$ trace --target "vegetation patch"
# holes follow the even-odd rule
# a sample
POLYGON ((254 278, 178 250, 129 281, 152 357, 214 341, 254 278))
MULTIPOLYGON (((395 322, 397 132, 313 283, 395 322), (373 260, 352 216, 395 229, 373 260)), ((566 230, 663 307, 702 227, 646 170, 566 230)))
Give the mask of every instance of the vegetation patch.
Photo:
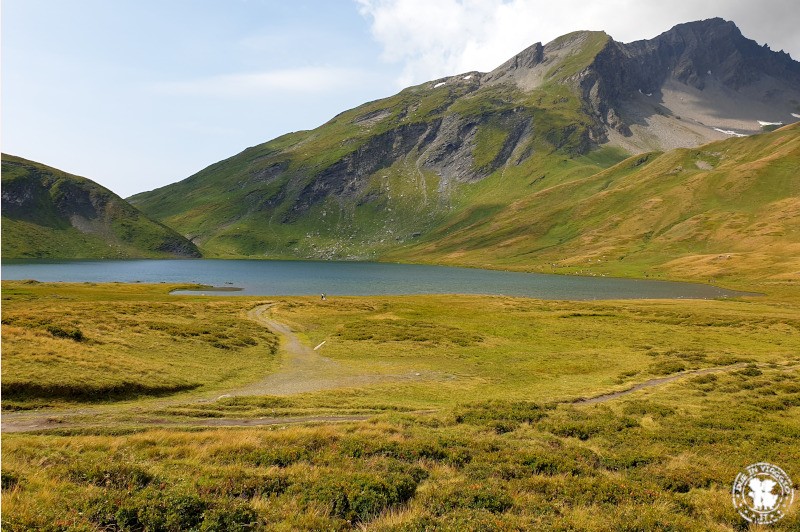
POLYGON ((278 343, 276 337, 262 325, 246 318, 251 302, 190 299, 181 300, 168 294, 172 286, 129 285, 125 287, 87 284, 57 285, 44 283, 4 282, 2 319, 3 355, 3 409, 17 409, 61 402, 92 402, 124 399, 141 396, 158 396, 251 380, 254 371, 264 375, 273 367, 278 343))
POLYGON ((465 331, 456 327, 430 322, 399 319, 371 319, 346 324, 337 335, 340 339, 352 341, 371 341, 376 343, 397 342, 414 342, 432 345, 448 343, 464 347, 476 344, 482 341, 483 337, 478 333, 465 331))
MULTIPOLYGON (((307 347, 327 340, 320 352, 331 365, 373 372, 377 367, 400 378, 282 397, 230 397, 206 403, 173 399, 82 407, 102 411, 102 427, 77 426, 29 433, 3 432, 3 529, 258 530, 475 530, 737 530, 747 526, 730 503, 730 484, 744 466, 763 460, 782 466, 793 479, 799 462, 800 404, 798 330, 780 325, 798 320, 795 292, 787 288, 768 298, 727 301, 540 301, 517 298, 466 296, 336 298, 280 298, 272 301, 271 318, 289 325, 307 347), (593 397, 662 376, 650 371, 673 364, 706 369, 720 361, 730 363, 708 374, 686 375, 596 404, 569 403, 578 396, 593 397), (193 422, 204 418, 279 418, 309 415, 305 424, 209 428, 193 422), (471 343, 398 340, 403 325, 416 335, 441 328, 444 336, 476 335, 471 343), (324 416, 368 412, 369 419, 331 423, 324 416), (367 324, 376 324, 381 341, 361 339, 367 324), (748 365, 729 365, 746 358, 748 365)), ((163 345, 148 362, 174 379, 168 361, 191 373, 190 356, 203 357, 202 371, 194 370, 197 381, 243 382, 225 375, 236 364, 252 368, 276 339, 247 320, 247 312, 264 301, 257 298, 221 299, 165 296, 169 287, 93 286, 4 283, 4 381, 18 382, 19 365, 6 365, 7 352, 18 357, 20 340, 97 355, 163 345), (227 335, 245 334, 258 340, 258 346, 215 348, 204 338, 217 322, 227 335), (57 304, 64 310, 52 324, 84 331, 87 341, 53 337, 40 319, 57 304), (194 316, 202 316, 203 325, 192 326, 194 316)), ((800 525, 795 511, 772 528, 795 531, 800 525)), ((79 378, 57 359, 64 380, 79 378)), ((30 367, 45 378, 47 364, 30 367)))

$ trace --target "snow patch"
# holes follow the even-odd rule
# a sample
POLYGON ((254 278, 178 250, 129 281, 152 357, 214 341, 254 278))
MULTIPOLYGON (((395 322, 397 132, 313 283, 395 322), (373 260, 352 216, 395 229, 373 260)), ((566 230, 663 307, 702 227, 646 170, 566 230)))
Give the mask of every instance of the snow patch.
POLYGON ((468 75, 464 77, 463 76, 463 80, 468 80, 472 78, 472 75, 468 75))
POLYGON ((759 125, 763 127, 764 126, 771 126, 773 125, 778 126, 782 126, 784 122, 770 122, 758 120, 759 125))
POLYGON ((792 116, 796 118, 800 118, 800 114, 795 113, 791 113, 792 116))
POLYGON ((731 130, 725 130, 718 128, 714 127, 713 129, 716 131, 729 135, 737 137, 745 137, 748 135, 739 133, 731 130))
POLYGON ((442 82, 435 84, 433 88, 437 88, 446 84, 446 82, 442 82))

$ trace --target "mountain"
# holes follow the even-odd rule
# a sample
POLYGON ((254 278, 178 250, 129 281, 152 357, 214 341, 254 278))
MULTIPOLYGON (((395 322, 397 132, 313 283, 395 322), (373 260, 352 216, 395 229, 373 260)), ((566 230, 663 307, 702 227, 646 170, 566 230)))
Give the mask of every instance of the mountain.
POLYGON ((792 124, 774 132, 714 142, 695 148, 681 148, 664 153, 654 152, 635 156, 589 177, 567 181, 524 196, 501 208, 486 203, 473 206, 475 211, 497 210, 492 217, 477 217, 471 209, 451 219, 415 245, 388 253, 383 259, 559 273, 663 277, 688 279, 751 278, 797 281, 800 262, 800 124, 792 124))
POLYGON ((607 125, 608 140, 634 153, 691 146, 730 136, 751 134, 800 120, 800 64, 784 52, 775 52, 744 37, 734 23, 719 18, 677 26, 653 39, 626 44, 611 42, 596 58, 591 68, 582 73, 581 90, 592 111, 607 125))
MULTIPOLYGON (((443 259, 442 250, 467 228, 502 219, 521 234, 542 232, 532 219, 514 214, 519 201, 544 201, 546 191, 595 176, 635 154, 698 146, 711 141, 760 133, 764 121, 768 130, 800 118, 800 63, 743 37, 734 23, 715 19, 679 25, 651 40, 621 44, 602 32, 573 32, 544 45, 536 43, 489 73, 469 72, 410 87, 393 96, 346 111, 314 130, 295 132, 248 149, 175 184, 128 198, 137 207, 188 236, 208 255, 222 256, 416 260, 443 259)), ((447 262, 471 264, 497 241, 477 239, 447 252, 447 262)), ((504 244, 509 254, 522 253, 519 260, 506 260, 507 265, 523 269, 536 268, 537 255, 511 241, 504 244)), ((542 203, 532 209, 546 211, 552 206, 542 203)))
POLYGON ((117 195, 88 179, 72 175, 48 166, 2 153, 2 258, 115 258, 162 257, 199 257, 200 253, 194 244, 162 224, 151 219, 117 195))

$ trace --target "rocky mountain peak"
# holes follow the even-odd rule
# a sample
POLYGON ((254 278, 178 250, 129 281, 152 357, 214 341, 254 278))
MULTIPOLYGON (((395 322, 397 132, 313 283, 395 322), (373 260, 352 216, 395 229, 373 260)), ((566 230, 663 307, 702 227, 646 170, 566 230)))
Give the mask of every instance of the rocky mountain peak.
POLYGON ((541 63, 544 58, 544 47, 541 42, 537 42, 516 55, 498 67, 495 71, 509 71, 521 68, 532 68, 541 63))
POLYGON ((733 135, 745 135, 759 132, 764 125, 796 122, 800 112, 800 64, 785 53, 773 51, 745 37, 734 23, 720 17, 678 25, 651 39, 625 43, 612 41, 596 55, 590 66, 580 73, 577 82, 590 113, 608 128, 608 138, 630 152, 658 150, 695 145, 733 135))
POLYGON ((313 131, 295 133, 255 147, 172 186, 139 195, 131 200, 153 216, 173 224, 203 246, 243 253, 314 257, 363 257, 367 248, 375 253, 423 235, 457 208, 460 195, 476 182, 501 176, 526 176, 525 191, 552 183, 549 160, 565 164, 607 143, 630 154, 695 146, 732 136, 742 136, 800 119, 800 63, 744 37, 734 23, 718 18, 678 25, 654 38, 625 44, 599 31, 576 31, 544 44, 536 42, 488 73, 466 72, 433 80, 344 112, 313 131), (224 206, 213 210, 216 224, 208 224, 209 204, 218 201, 224 206), (245 237, 239 227, 251 227, 245 237))
POLYGON ((636 56, 661 67, 663 74, 701 90, 705 88, 707 76, 713 75, 725 85, 735 90, 757 81, 764 75, 779 76, 792 83, 800 83, 800 63, 794 62, 788 54, 772 52, 768 46, 759 46, 756 42, 746 38, 734 23, 720 18, 680 24, 648 41, 638 41, 624 46, 636 56))
POLYGON ((532 90, 551 80, 559 81, 574 75, 588 64, 594 56, 598 53, 610 42, 610 38, 605 32, 587 31, 576 31, 560 37, 544 45, 539 42, 527 48, 485 75, 481 80, 483 84, 511 83, 526 91, 532 90))

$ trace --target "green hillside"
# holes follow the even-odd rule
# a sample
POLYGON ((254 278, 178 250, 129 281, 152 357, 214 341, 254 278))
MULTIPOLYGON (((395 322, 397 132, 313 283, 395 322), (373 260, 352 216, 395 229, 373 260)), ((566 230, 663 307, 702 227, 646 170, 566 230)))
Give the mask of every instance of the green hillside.
MULTIPOLYGON (((712 130, 689 117, 677 116, 648 98, 637 86, 658 86, 672 70, 654 71, 660 61, 684 61, 661 43, 659 59, 642 71, 626 54, 650 51, 641 45, 625 48, 602 32, 575 32, 544 45, 533 45, 491 72, 461 74, 410 87, 393 96, 346 111, 314 130, 290 133, 215 164, 178 183, 131 197, 130 201, 151 216, 190 237, 207 256, 427 262, 548 272, 700 279, 745 276, 788 278, 798 272, 798 170, 800 163, 797 125, 745 138, 733 138, 694 148, 631 156, 607 140, 632 134, 613 109, 633 92, 642 104, 677 130, 687 124, 712 130), (618 66, 630 60, 627 70, 635 79, 621 75, 618 66)), ((702 59, 707 50, 694 42, 693 54, 702 59)), ((686 30, 679 27, 664 35, 668 41, 686 30)), ((734 74, 748 66, 737 63, 729 68, 734 74)), ((724 23, 709 21, 711 30, 724 23)))
POLYGON ((10 155, 2 154, 2 258, 87 258, 198 257, 199 253, 195 245, 164 225, 149 218, 117 195, 86 178, 75 176, 41 164, 10 155))
POLYGON ((562 56, 547 67, 541 87, 525 92, 499 70, 496 80, 484 80, 479 73, 469 73, 410 87, 393 96, 346 111, 314 130, 288 134, 215 164, 181 182, 128 198, 134 205, 196 241, 208 257, 278 257, 372 259, 439 228, 466 204, 473 194, 471 185, 493 175, 527 175, 557 172, 562 179, 587 176, 625 157, 621 152, 609 149, 588 158, 596 125, 586 112, 578 90, 566 80, 588 64, 609 39, 604 33, 577 32, 548 45, 562 56))
MULTIPOLYGON (((680 149, 663 154, 655 153, 632 157, 604 171, 537 191, 499 207, 504 201, 480 199, 414 246, 398 249, 384 258, 503 268, 593 274, 664 276, 702 279, 747 275, 761 278, 790 279, 800 270, 800 197, 800 125, 795 124, 772 133, 717 142, 694 149, 680 149), (495 210, 492 217, 474 216, 476 212, 495 210)), ((497 179, 496 188, 504 191, 521 187, 521 179, 497 179)))

